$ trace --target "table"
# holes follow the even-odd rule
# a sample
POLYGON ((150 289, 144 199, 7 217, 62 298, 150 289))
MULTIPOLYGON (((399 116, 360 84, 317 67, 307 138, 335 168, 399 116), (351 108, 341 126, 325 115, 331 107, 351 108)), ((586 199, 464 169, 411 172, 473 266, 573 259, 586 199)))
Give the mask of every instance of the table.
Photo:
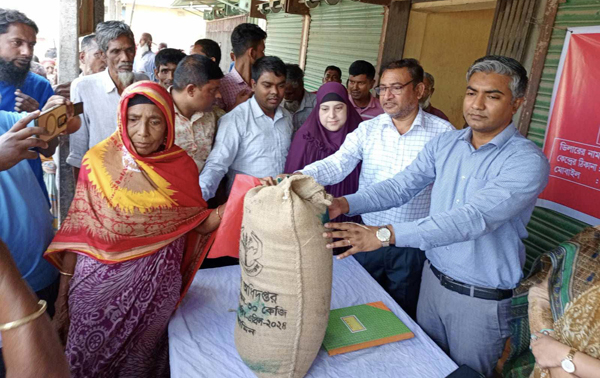
MULTIPOLYGON (((234 337, 240 278, 240 266, 236 265, 199 271, 181 305, 172 318, 169 325, 169 346, 171 377, 176 378, 209 377, 230 378, 255 377, 254 373, 243 363, 235 348, 234 337)), ((458 367, 424 332, 362 267, 352 256, 343 260, 334 260, 331 309, 379 301, 383 301, 415 334, 415 338, 330 357, 322 347, 306 377, 347 377, 390 378, 404 377, 435 378, 445 377, 458 367)))

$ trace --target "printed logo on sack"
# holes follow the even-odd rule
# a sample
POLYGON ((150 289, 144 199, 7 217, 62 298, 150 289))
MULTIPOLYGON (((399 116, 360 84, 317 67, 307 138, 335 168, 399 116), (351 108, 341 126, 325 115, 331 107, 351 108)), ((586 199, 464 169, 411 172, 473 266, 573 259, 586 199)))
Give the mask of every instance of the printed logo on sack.
POLYGON ((243 262, 242 266, 248 276, 256 277, 262 270, 264 266, 257 261, 263 256, 263 244, 261 240, 253 231, 249 233, 246 232, 242 226, 240 243, 241 249, 240 251, 243 255, 243 262))

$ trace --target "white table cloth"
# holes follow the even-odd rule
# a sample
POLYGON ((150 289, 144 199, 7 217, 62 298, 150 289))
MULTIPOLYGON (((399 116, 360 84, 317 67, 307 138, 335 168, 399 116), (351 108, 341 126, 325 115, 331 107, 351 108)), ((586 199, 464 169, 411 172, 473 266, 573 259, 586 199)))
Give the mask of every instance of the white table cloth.
MULTIPOLYGON (((230 266, 199 271, 180 307, 171 319, 169 327, 169 345, 171 376, 175 378, 209 377, 230 378, 256 377, 242 361, 235 348, 234 338, 240 279, 240 266, 230 266)), ((306 377, 313 377, 422 378, 444 378, 458 367, 424 332, 362 267, 354 258, 350 257, 343 260, 334 260, 331 309, 381 301, 401 319, 416 336, 411 339, 330 357, 322 347, 306 377)))

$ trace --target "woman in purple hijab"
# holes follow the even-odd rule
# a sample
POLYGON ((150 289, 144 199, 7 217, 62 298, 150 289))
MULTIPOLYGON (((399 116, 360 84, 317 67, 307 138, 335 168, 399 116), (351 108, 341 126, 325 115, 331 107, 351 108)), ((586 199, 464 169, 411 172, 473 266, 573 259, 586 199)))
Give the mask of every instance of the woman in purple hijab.
MULTIPOLYGON (((317 93, 317 103, 306 121, 296 133, 290 147, 285 167, 285 173, 292 173, 299 170, 316 161, 322 160, 338 151, 348 134, 354 131, 363 120, 350 103, 346 88, 337 82, 328 82, 320 87, 317 93)), ((341 183, 325 187, 326 191, 335 197, 339 197, 357 192, 361 165, 359 164, 341 183)), ((340 222, 361 222, 360 216, 348 217, 342 215, 334 220, 340 222)))

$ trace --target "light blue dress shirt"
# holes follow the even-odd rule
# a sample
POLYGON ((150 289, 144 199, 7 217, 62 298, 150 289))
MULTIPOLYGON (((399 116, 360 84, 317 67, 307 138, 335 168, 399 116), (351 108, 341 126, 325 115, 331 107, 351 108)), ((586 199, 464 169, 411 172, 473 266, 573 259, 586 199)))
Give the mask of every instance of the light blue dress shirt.
POLYGON ((513 289, 522 277, 522 269, 525 259, 525 249, 521 239, 527 237, 526 226, 530 218, 537 198, 548 182, 549 164, 541 150, 532 142, 520 135, 512 123, 487 144, 475 149, 471 143, 472 132, 470 128, 445 133, 431 140, 411 165, 391 179, 375 184, 347 197, 351 215, 380 211, 404 204, 423 189, 433 183, 430 216, 415 221, 392 224, 395 232, 396 246, 419 248, 426 251, 426 256, 436 268, 454 279, 473 285, 490 288, 513 289))
POLYGON ((254 97, 236 107, 232 111, 220 118, 214 146, 206 162, 199 181, 204 200, 213 198, 222 179, 227 173, 228 181, 228 190, 230 189, 236 174, 240 173, 260 178, 270 176, 275 176, 283 172, 291 140, 292 130, 292 118, 289 112, 285 109, 278 107, 273 119, 264 114, 254 97))
POLYGON ((141 56, 142 57, 136 56, 135 58, 133 67, 133 71, 137 73, 141 73, 147 75, 151 81, 156 82, 155 73, 155 53, 151 51, 148 51, 141 56))

